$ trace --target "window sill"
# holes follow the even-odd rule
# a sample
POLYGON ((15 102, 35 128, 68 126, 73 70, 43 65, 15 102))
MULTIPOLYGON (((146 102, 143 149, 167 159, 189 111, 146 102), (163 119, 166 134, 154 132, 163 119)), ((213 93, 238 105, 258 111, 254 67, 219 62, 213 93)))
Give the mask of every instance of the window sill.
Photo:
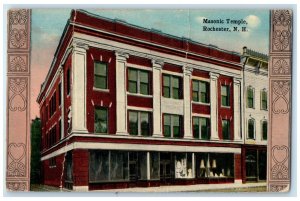
POLYGON ((228 109, 232 108, 230 107, 232 106, 225 106, 221 105, 221 108, 228 109))
POLYGON ((127 92, 127 95, 135 96, 139 97, 150 98, 154 97, 151 95, 146 95, 137 93, 133 93, 127 92))
POLYGON ((210 106, 210 103, 206 103, 200 102, 192 101, 192 104, 201 105, 210 106))
POLYGON ((102 89, 94 87, 93 86, 93 90, 96 91, 109 93, 109 89, 102 89))

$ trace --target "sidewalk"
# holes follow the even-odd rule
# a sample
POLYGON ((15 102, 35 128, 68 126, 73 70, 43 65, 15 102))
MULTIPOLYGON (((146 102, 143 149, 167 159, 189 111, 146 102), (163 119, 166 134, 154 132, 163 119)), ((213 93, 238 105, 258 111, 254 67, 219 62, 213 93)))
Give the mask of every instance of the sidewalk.
MULTIPOLYGON (((250 183, 246 184, 210 184, 188 185, 171 186, 149 187, 142 188, 142 187, 119 189, 97 190, 89 191, 91 192, 127 192, 145 192, 150 193, 155 192, 153 193, 162 192, 266 192, 266 183, 250 183)), ((31 184, 31 191, 38 192, 75 192, 67 189, 61 189, 56 187, 44 185, 35 184, 31 184)))

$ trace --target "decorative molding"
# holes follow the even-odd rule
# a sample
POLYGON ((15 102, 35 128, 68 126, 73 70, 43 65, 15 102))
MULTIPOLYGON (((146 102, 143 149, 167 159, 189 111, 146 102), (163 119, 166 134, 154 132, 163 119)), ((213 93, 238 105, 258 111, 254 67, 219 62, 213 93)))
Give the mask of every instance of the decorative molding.
POLYGON ((272 112, 276 114, 281 114, 279 113, 285 114, 289 112, 290 108, 289 98, 290 94, 290 82, 288 79, 287 81, 283 80, 280 80, 276 81, 272 81, 271 87, 273 95, 274 98, 270 101, 272 101, 272 112))
POLYGON ((8 147, 8 157, 9 155, 8 162, 9 162, 7 170, 7 176, 12 177, 25 177, 26 175, 26 170, 25 172, 26 166, 24 159, 26 154, 26 145, 23 143, 11 143, 8 147))

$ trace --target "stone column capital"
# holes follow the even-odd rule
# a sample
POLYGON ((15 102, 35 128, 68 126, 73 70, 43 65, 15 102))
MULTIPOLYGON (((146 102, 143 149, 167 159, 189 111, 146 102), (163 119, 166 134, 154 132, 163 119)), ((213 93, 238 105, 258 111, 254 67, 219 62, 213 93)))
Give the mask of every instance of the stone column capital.
POLYGON ((210 79, 215 80, 217 80, 219 76, 219 74, 218 73, 210 72, 209 75, 210 75, 210 79))
POLYGON ((164 64, 164 61, 160 59, 153 59, 151 60, 153 68, 159 70, 161 70, 164 64))
POLYGON ((71 45, 73 52, 75 51, 82 52, 86 52, 87 49, 88 51, 89 47, 87 44, 80 42, 73 42, 72 47, 71 45))
POLYGON ((193 70, 193 68, 192 67, 187 65, 183 65, 182 70, 183 68, 183 74, 189 76, 192 74, 193 70))
POLYGON ((116 60, 119 61, 127 62, 125 61, 129 58, 129 54, 125 52, 117 50, 118 51, 115 51, 116 60))
POLYGON ((241 80, 243 79, 235 77, 233 79, 234 84, 241 84, 241 80))

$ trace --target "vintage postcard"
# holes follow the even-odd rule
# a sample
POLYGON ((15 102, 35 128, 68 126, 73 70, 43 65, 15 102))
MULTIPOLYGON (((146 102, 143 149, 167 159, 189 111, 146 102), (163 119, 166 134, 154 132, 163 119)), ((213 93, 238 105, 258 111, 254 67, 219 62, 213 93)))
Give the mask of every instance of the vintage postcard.
POLYGON ((7 82, 6 191, 121 192, 289 192, 291 179, 291 82, 293 34, 293 9, 287 9, 126 9, 16 9, 7 11, 7 82))

